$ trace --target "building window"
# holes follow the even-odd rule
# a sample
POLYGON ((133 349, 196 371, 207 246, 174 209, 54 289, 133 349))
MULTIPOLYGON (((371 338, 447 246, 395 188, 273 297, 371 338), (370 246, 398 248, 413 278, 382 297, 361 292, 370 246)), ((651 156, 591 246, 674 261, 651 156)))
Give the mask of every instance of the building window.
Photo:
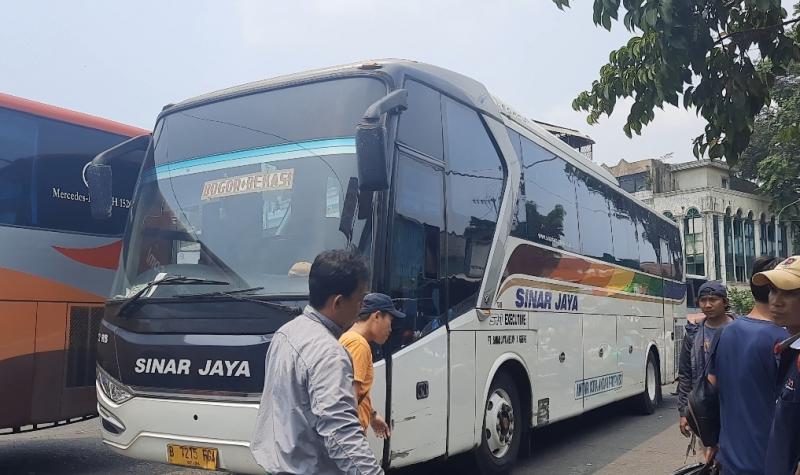
POLYGON ((646 190, 650 189, 649 183, 650 181, 648 172, 643 172, 639 173, 620 177, 618 179, 621 188, 630 193, 646 190))
POLYGON ((788 245, 786 237, 786 233, 787 229, 785 224, 779 224, 778 229, 778 238, 777 242, 778 250, 780 257, 788 257, 788 245))
POLYGON ((699 212, 695 208, 690 208, 687 213, 684 219, 684 235, 685 247, 686 269, 687 274, 700 275, 705 275, 704 248, 703 220, 699 212))
POLYGON ((720 223, 719 225, 720 217, 718 216, 713 216, 713 245, 715 260, 715 268, 714 279, 718 280, 722 279, 721 268, 720 238, 720 223))
POLYGON ((669 211, 665 211, 661 214, 667 218, 674 222, 676 221, 674 215, 669 211))
POLYGON ((728 179, 726 178, 722 178, 722 188, 726 188, 725 189, 729 188, 728 179))
POLYGON ((764 214, 762 213, 760 220, 760 255, 768 255, 768 233, 766 219, 764 214))
POLYGON ((767 230, 767 255, 775 255, 775 244, 776 240, 775 231, 775 221, 774 216, 770 221, 770 222, 766 224, 767 230))

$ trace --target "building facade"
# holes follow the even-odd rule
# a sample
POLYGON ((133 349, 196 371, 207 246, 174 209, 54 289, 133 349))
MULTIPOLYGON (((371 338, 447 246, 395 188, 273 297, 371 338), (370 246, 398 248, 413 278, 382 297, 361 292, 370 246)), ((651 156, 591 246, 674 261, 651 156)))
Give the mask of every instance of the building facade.
POLYGON ((795 253, 792 227, 783 222, 777 222, 768 199, 758 194, 756 185, 732 175, 728 166, 723 162, 708 159, 676 164, 669 164, 652 159, 633 162, 621 161, 614 167, 605 166, 618 180, 621 187, 677 223, 683 236, 686 274, 717 280, 733 285, 748 284, 754 258, 764 255, 788 256, 790 250, 795 253))

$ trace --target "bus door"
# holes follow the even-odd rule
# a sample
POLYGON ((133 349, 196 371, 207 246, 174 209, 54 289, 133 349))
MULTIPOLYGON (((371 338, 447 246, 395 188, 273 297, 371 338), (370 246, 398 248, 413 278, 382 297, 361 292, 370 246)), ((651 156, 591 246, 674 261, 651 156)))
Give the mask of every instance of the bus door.
POLYGON ((409 465, 442 455, 446 452, 447 429, 448 378, 447 373, 448 333, 442 321, 444 296, 441 269, 443 243, 445 238, 444 213, 443 168, 430 161, 416 158, 399 151, 396 171, 394 201, 395 213, 390 227, 389 250, 389 266, 387 274, 388 292, 407 318, 394 321, 392 335, 384 348, 390 359, 387 365, 389 375, 388 388, 391 410, 386 418, 393 429, 389 443, 388 462, 393 467, 409 465))

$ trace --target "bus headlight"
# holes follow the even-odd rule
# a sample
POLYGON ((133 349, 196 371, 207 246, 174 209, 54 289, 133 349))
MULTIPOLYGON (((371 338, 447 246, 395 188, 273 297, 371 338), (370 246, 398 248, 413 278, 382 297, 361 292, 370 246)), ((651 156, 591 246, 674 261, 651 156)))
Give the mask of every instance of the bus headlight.
POLYGON ((127 401, 133 397, 133 394, 130 388, 117 381, 101 368, 98 365, 97 370, 97 381, 104 394, 116 404, 121 404, 127 401))

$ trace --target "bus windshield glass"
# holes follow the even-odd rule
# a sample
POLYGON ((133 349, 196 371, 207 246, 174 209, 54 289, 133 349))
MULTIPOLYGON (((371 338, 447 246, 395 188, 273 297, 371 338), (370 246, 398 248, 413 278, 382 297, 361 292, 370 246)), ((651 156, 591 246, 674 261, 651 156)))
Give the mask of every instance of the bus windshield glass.
POLYGON ((122 272, 118 272, 113 294, 117 299, 131 296, 150 282, 172 275, 229 282, 229 286, 154 286, 143 297, 166 298, 181 295, 252 289, 243 296, 300 297, 307 295, 307 278, 311 262, 323 250, 351 247, 368 256, 371 251, 371 217, 360 221, 344 208, 348 190, 353 201, 358 184, 354 134, 356 126, 368 106, 387 93, 385 83, 372 78, 352 77, 305 84, 221 100, 168 114, 157 124, 153 150, 143 168, 123 248, 122 272))

